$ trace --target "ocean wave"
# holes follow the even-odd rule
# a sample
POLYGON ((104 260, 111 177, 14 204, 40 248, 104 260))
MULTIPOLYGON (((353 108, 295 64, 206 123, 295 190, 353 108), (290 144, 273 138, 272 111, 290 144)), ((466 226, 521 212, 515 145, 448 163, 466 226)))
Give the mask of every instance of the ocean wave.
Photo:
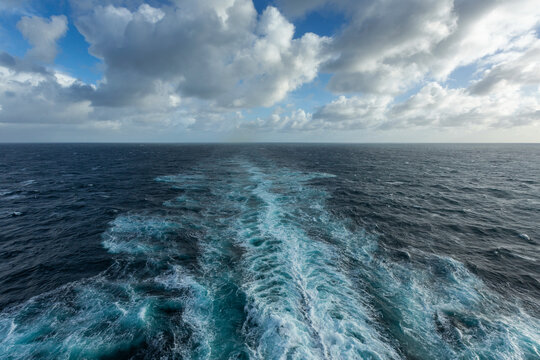
POLYGON ((388 249, 377 234, 366 231, 351 217, 339 217, 326 204, 330 196, 323 183, 340 179, 329 173, 297 171, 277 166, 264 159, 251 160, 237 157, 225 162, 201 164, 189 173, 156 177, 157 182, 168 184, 174 196, 157 211, 137 211, 117 215, 102 236, 102 244, 114 260, 114 265, 96 277, 72 283, 0 312, 0 358, 131 358, 234 359, 470 359, 476 358, 531 359, 539 357, 540 321, 521 310, 520 305, 496 294, 456 259, 415 249, 388 249))
POLYGON ((156 353, 173 355, 180 354, 188 349, 190 353, 207 352, 206 337, 201 332, 201 316, 194 312, 194 303, 201 303, 200 288, 195 284, 184 281, 184 286, 176 285, 174 292, 154 281, 142 282, 135 280, 112 280, 103 275, 86 281, 73 283, 47 294, 36 297, 23 305, 0 314, 0 358, 7 359, 39 358, 46 359, 73 358, 128 358, 136 355, 146 359, 148 354, 156 353), (155 293, 166 290, 167 296, 152 295, 148 288, 152 289, 155 293), (145 286, 148 291, 141 291, 145 286))

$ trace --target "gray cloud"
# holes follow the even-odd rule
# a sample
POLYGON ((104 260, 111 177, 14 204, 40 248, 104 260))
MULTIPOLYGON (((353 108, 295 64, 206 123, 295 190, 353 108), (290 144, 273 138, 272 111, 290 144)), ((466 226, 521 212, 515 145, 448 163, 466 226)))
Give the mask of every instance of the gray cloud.
POLYGON ((518 86, 512 88, 502 87, 482 95, 472 93, 471 88, 450 89, 435 82, 431 82, 422 87, 418 92, 402 102, 396 103, 391 96, 370 95, 366 96, 339 97, 333 101, 315 110, 313 114, 307 113, 302 110, 296 110, 289 114, 275 113, 266 119, 258 119, 244 126, 251 129, 287 131, 310 131, 320 129, 347 131, 361 129, 382 130, 420 128, 507 128, 519 126, 540 125, 540 95, 536 92, 529 93, 518 86))
POLYGON ((192 0, 161 2, 137 0, 72 2, 74 24, 90 45, 90 52, 103 61, 104 77, 95 85, 86 84, 58 70, 51 64, 57 52, 56 42, 66 33, 67 20, 64 16, 48 19, 23 17, 17 27, 34 47, 22 59, 0 52, 0 124, 60 124, 115 130, 133 128, 226 132, 232 129, 280 133, 325 130, 448 128, 454 127, 503 128, 539 123, 540 41, 535 30, 540 22, 540 10, 534 0, 501 1, 497 0, 413 0, 405 2, 396 0, 363 0, 275 1, 281 9, 270 7, 258 15, 250 0, 192 0), (331 75, 327 88, 338 96, 331 102, 303 110, 291 105, 286 112, 279 107, 268 117, 249 120, 249 109, 279 105, 296 89, 316 78, 321 71, 331 75), (280 11, 295 19, 313 11, 342 11, 349 22, 331 39, 311 34, 295 37, 293 24, 280 11), (451 88, 446 81, 455 69, 472 64, 476 72, 474 81, 451 88), (395 96, 415 87, 419 89, 404 99, 395 96))
POLYGON ((336 93, 362 93, 399 94, 426 80, 444 81, 456 68, 474 63, 488 56, 509 51, 524 37, 530 36, 540 24, 540 11, 535 0, 502 1, 498 0, 413 0, 409 1, 391 0, 331 0, 311 2, 300 0, 281 1, 282 7, 297 16, 326 7, 335 11, 342 11, 349 21, 342 32, 337 34, 330 48, 331 58, 322 69, 332 75, 328 87, 336 93))
POLYGON ((340 96, 339 98, 326 105, 319 108, 313 115, 313 120, 321 122, 321 126, 325 128, 342 129, 355 129, 371 127, 375 126, 385 120, 385 113, 389 104, 392 100, 392 97, 376 96, 356 97, 348 98, 344 96, 340 96))
POLYGON ((33 47, 27 52, 27 56, 36 60, 50 63, 53 62, 57 54, 58 50, 56 42, 67 33, 67 18, 63 15, 58 16, 51 16, 50 20, 38 17, 23 17, 17 24, 17 28, 33 47))
POLYGON ((183 96, 209 100, 220 106, 237 108, 259 106, 269 106, 282 99, 292 90, 304 83, 312 80, 317 74, 319 64, 324 60, 321 50, 327 40, 311 33, 298 39, 294 39, 294 26, 283 17, 277 9, 269 7, 259 19, 251 1, 239 0, 226 2, 189 0, 177 5, 158 9, 143 5, 133 12, 126 8, 109 6, 98 6, 91 13, 80 16, 75 24, 91 45, 90 52, 103 60, 106 66, 105 81, 100 86, 93 101, 96 105, 121 106, 137 103, 142 97, 155 92, 156 88, 166 82, 170 88, 170 92, 183 96))
POLYGON ((506 127, 528 125, 539 122, 538 111, 540 107, 540 99, 537 94, 529 95, 517 89, 506 89, 481 96, 471 95, 469 89, 448 89, 436 83, 430 83, 406 101, 391 108, 388 112, 388 122, 382 126, 390 127, 432 126, 441 127, 473 126, 488 127, 506 127))
POLYGON ((525 52, 518 55, 516 59, 507 60, 502 63, 495 66, 488 70, 482 79, 474 83, 470 90, 471 94, 478 95, 487 95, 498 87, 540 85, 540 39, 529 49, 525 52))
POLYGON ((265 119, 259 119, 239 125, 240 127, 253 130, 276 131, 286 132, 297 131, 309 131, 325 129, 332 130, 352 130, 363 129, 378 126, 381 122, 386 121, 386 117, 389 103, 393 100, 391 97, 372 96, 366 97, 355 97, 349 98, 341 96, 330 103, 318 108, 313 114, 308 113, 301 109, 294 110, 288 114, 284 114, 283 109, 279 108, 272 115, 265 119))
POLYGON ((188 129, 219 129, 218 120, 225 122, 237 121, 235 114, 225 114, 232 109, 241 109, 259 106, 269 106, 282 99, 290 92, 316 76, 319 64, 324 60, 322 49, 329 40, 313 34, 306 34, 300 38, 294 38, 294 27, 277 9, 270 7, 259 17, 250 0, 204 1, 187 0, 158 8, 135 1, 127 2, 117 1, 117 5, 77 6, 75 23, 90 45, 90 52, 104 61, 105 77, 95 86, 90 86, 53 69, 33 64, 31 60, 51 60, 56 52, 55 40, 60 36, 59 18, 53 17, 51 21, 35 18, 23 18, 17 26, 35 46, 24 60, 5 54, 0 55, 0 106, 0 123, 67 123, 96 122, 113 127, 139 123, 153 123, 157 126, 181 125, 188 129), (39 36, 35 33, 40 27, 44 27, 43 44, 39 47, 39 36))
POLYGON ((404 90, 421 79, 428 69, 424 59, 436 44, 454 31, 457 22, 452 6, 452 0, 404 1, 367 1, 351 2, 348 6, 351 16, 350 23, 332 44, 334 59, 327 64, 325 70, 334 74, 329 83, 329 89, 338 92, 397 93, 404 90))
POLYGON ((13 123, 17 124, 30 123, 43 123, 50 124, 83 122, 88 120, 88 115, 93 111, 87 98, 90 90, 87 86, 64 74, 53 72, 40 65, 36 65, 24 59, 19 59, 4 53, 0 56, 0 104, 3 108, 0 112, 0 123, 13 123))

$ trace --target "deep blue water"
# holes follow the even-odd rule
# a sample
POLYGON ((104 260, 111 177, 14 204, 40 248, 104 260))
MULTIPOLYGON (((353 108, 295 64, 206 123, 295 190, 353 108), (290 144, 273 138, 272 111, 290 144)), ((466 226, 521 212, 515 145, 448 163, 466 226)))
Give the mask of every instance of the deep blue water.
POLYGON ((540 145, 81 145, 0 145, 0 359, 540 359, 540 145))

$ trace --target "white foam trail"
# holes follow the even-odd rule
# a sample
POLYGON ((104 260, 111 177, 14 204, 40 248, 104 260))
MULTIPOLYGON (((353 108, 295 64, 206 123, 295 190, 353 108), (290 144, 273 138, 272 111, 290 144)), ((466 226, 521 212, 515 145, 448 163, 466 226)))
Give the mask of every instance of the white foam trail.
POLYGON ((127 215, 118 217, 111 223, 111 227, 103 234, 103 246, 112 253, 121 253, 134 255, 139 254, 145 255, 151 260, 158 260, 163 253, 171 251, 171 245, 168 239, 168 235, 180 229, 178 224, 165 218, 157 217, 149 217, 138 215, 127 215))
POLYGON ((154 280, 170 292, 166 299, 138 291, 136 288, 146 283, 136 279, 132 282, 114 281, 101 276, 82 282, 74 282, 51 293, 36 297, 24 304, 7 312, 0 313, 0 359, 29 359, 33 358, 48 359, 72 358, 91 359, 116 355, 123 358, 130 350, 137 351, 138 345, 145 341, 152 351, 159 351, 165 356, 175 357, 179 355, 186 359, 212 359, 210 345, 212 335, 209 323, 211 304, 207 290, 189 275, 176 270, 154 280), (177 309, 165 317, 159 309, 163 308, 177 309), (165 330, 175 338, 170 342, 166 339, 165 330))
POLYGON ((137 314, 143 307, 148 306, 150 299, 127 297, 117 308, 111 293, 104 291, 103 287, 126 293, 127 289, 125 284, 103 283, 103 279, 95 278, 92 283, 73 283, 52 293, 37 297, 7 313, 2 313, 0 322, 10 322, 16 324, 0 342, 0 358, 5 359, 15 358, 19 359, 30 358, 92 358, 100 354, 105 354, 134 340, 139 326, 139 320, 137 314))
POLYGON ((382 359, 399 358, 397 352, 385 342, 375 325, 371 310, 360 301, 360 295, 355 292, 353 285, 337 266, 338 262, 337 250, 330 245, 310 238, 296 222, 302 220, 295 217, 297 196, 303 193, 300 181, 308 178, 297 174, 281 174, 275 181, 258 169, 249 165, 245 165, 251 176, 252 194, 262 202, 254 207, 247 207, 238 224, 238 240, 246 250, 244 261, 246 276, 244 287, 249 299, 249 319, 245 326, 248 337, 253 338, 252 352, 255 357, 263 359, 293 358, 298 359, 348 359, 363 358, 382 359), (283 189, 278 193, 273 191, 273 187, 283 189))
POLYGON ((340 241, 348 256, 362 264, 357 267, 358 274, 376 287, 380 296, 391 304, 394 320, 399 323, 398 337, 409 357, 449 359, 474 359, 493 358, 513 360, 534 358, 538 352, 537 347, 540 342, 540 321, 527 315, 512 305, 505 304, 505 300, 500 298, 486 287, 484 283, 466 269, 464 265, 453 259, 429 254, 421 254, 424 259, 420 264, 403 263, 376 256, 378 248, 376 238, 363 233, 353 234, 343 224, 335 223, 332 229, 332 237, 340 241))
POLYGON ((354 233, 326 211, 324 201, 326 195, 304 184, 311 176, 273 168, 265 172, 245 162, 244 166, 251 175, 251 181, 243 187, 252 194, 236 226, 238 241, 245 247, 244 264, 246 271, 244 287, 249 299, 249 318, 245 327, 255 358, 396 358, 400 357, 449 359, 458 358, 491 358, 494 354, 501 359, 532 359, 537 355, 540 341, 540 322, 492 292, 460 263, 450 258, 427 254, 421 255, 422 263, 396 262, 378 244, 377 239, 362 232, 354 233), (376 324, 381 321, 387 321, 385 336, 376 324), (370 305, 375 306, 387 320, 379 318, 370 305), (320 234, 314 238, 306 231, 310 229, 320 234), (328 238, 326 242, 320 241, 319 236, 328 238))
POLYGON ((110 252, 129 256, 97 277, 72 283, 46 294, 35 297, 19 306, 0 313, 0 359, 41 358, 45 359, 70 358, 96 358, 116 356, 123 357, 135 355, 142 343, 148 352, 158 351, 165 356, 176 357, 180 356, 185 359, 211 359, 210 340, 212 336, 208 318, 212 308, 207 289, 179 267, 168 267, 167 262, 170 257, 182 255, 168 237, 179 229, 179 225, 168 219, 136 215, 119 216, 104 235, 104 245, 110 252), (147 269, 140 269, 144 273, 152 266, 169 270, 156 277, 140 276, 130 267, 133 262, 133 256, 145 260, 147 269), (159 295, 166 290, 166 296, 159 295))
POLYGON ((187 291, 187 295, 181 299, 184 306, 182 317, 185 323, 190 325, 194 334, 191 338, 197 343, 191 342, 188 346, 181 344, 175 338, 175 350, 186 359, 212 359, 212 349, 211 345, 214 337, 212 322, 212 296, 208 289, 197 281, 190 275, 185 272, 181 267, 175 266, 172 273, 161 277, 156 278, 156 281, 163 284, 168 289, 174 289, 187 291))

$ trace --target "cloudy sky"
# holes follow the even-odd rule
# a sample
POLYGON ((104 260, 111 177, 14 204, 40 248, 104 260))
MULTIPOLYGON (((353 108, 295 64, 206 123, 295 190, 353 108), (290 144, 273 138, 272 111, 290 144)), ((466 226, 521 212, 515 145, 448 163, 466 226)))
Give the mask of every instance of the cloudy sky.
POLYGON ((0 0, 0 141, 161 141, 165 142, 206 141, 431 142, 540 142, 540 7, 537 0, 146 0, 0 0))

